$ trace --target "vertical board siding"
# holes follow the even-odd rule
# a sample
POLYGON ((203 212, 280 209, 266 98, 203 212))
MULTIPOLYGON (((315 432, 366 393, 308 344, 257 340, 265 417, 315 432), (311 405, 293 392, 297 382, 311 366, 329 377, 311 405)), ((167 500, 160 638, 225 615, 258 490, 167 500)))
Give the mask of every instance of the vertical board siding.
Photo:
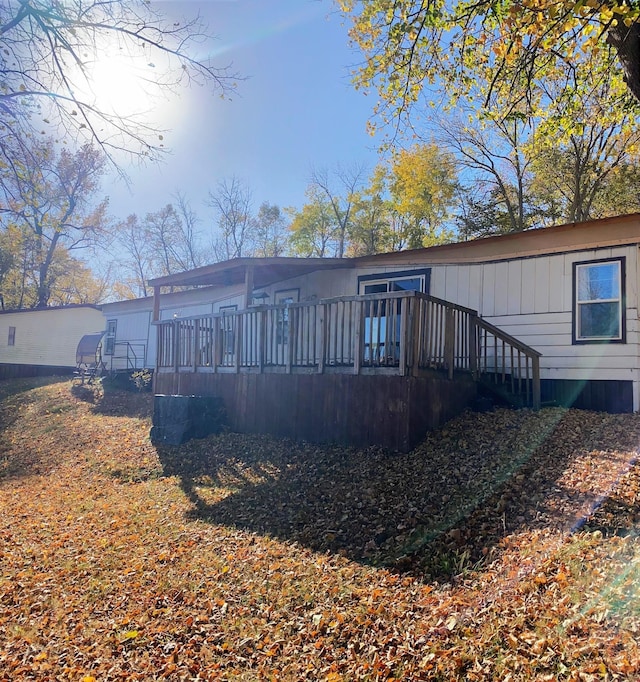
POLYGON ((566 282, 564 276, 564 256, 554 256, 549 258, 549 301, 548 310, 551 312, 559 312, 571 309, 571 295, 565 304, 565 290, 566 282))
POLYGON ((506 286, 507 290, 507 312, 511 315, 517 315, 521 313, 522 309, 523 277, 523 271, 524 261, 512 261, 508 263, 508 269, 506 286))
POLYGON ((469 286, 468 303, 461 303, 474 310, 478 310, 481 308, 482 294, 483 268, 479 265, 473 265, 468 268, 470 274, 469 281, 469 286))
POLYGON ((481 306, 479 309, 479 313, 484 316, 491 316, 495 314, 496 306, 495 296, 496 276, 496 270, 494 266, 483 266, 483 274, 482 293, 481 306))
POLYGON ((500 311, 508 311, 509 292, 508 288, 509 280, 509 262, 500 262, 493 265, 495 272, 494 284, 492 293, 493 303, 493 315, 500 311))
POLYGON ((577 374, 586 378, 627 380, 632 372, 640 371, 640 333, 638 327, 638 249, 634 245, 596 250, 592 249, 568 253, 548 254, 507 261, 478 264, 452 264, 432 266, 433 295, 476 309, 483 318, 541 353, 541 376, 547 379, 565 378, 574 380, 577 374), (626 257, 626 306, 627 340, 626 344, 598 344, 572 345, 573 263, 615 257, 626 257))
POLYGON ((522 270, 521 277, 521 300, 519 313, 523 314, 531 314, 535 312, 536 270, 536 262, 532 259, 522 261, 521 266, 522 270))
POLYGON ((550 278, 550 260, 548 256, 532 259, 535 264, 535 279, 533 280, 534 298, 534 313, 540 313, 542 314, 550 312, 549 300, 550 278))

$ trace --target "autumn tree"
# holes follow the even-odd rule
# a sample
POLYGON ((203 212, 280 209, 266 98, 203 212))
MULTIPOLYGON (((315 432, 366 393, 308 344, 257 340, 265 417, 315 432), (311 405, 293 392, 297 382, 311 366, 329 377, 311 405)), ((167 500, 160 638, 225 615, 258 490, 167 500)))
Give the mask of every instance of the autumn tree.
POLYGON ((487 113, 480 122, 469 115, 439 121, 437 128, 439 142, 453 154, 460 169, 465 172, 469 186, 467 192, 459 194, 460 204, 460 222, 464 236, 486 234, 488 230, 481 224, 491 214, 494 222, 493 233, 521 231, 532 226, 535 214, 529 195, 533 146, 531 146, 533 123, 529 117, 512 115, 507 117, 487 113), (475 215, 480 224, 477 229, 471 227, 475 215))
POLYGON ((456 165, 453 156, 434 143, 415 145, 408 149, 401 149, 393 153, 390 158, 376 167, 367 185, 357 196, 353 218, 354 226, 351 233, 350 254, 367 254, 430 246, 452 239, 453 211, 456 203, 458 183, 456 165))
POLYGON ((167 275, 197 267, 202 264, 202 259, 196 227, 197 219, 182 196, 178 205, 168 204, 160 210, 146 214, 143 229, 147 250, 154 265, 154 276, 167 275))
POLYGON ((49 304, 55 280, 53 266, 58 249, 71 251, 93 246, 104 232, 107 224, 107 199, 97 200, 96 196, 105 167, 105 156, 88 143, 74 153, 63 148, 58 152, 52 139, 32 143, 28 148, 20 144, 0 146, 0 230, 13 232, 16 236, 25 285, 30 278, 33 282, 32 307, 43 307, 49 304))
POLYGON ((339 238, 337 234, 334 211, 326 196, 314 186, 309 186, 306 191, 307 201, 300 210, 290 210, 290 246, 291 252, 295 255, 306 257, 337 257, 339 250, 339 238))
MULTIPOLYGON (((532 93, 533 86, 561 66, 572 70, 581 83, 593 83, 595 73, 614 83, 625 81, 636 98, 640 98, 640 7, 635 3, 615 3, 610 0, 564 1, 544 0, 533 3, 504 2, 500 0, 482 0, 471 4, 457 0, 450 3, 412 0, 339 0, 338 4, 351 22, 350 36, 363 52, 365 59, 355 76, 356 86, 376 89, 381 97, 377 112, 386 121, 401 126, 410 119, 412 109, 422 98, 427 84, 443 87, 452 99, 467 96, 473 89, 481 95, 485 104, 495 105, 500 99, 503 116, 528 106, 531 110, 541 104, 532 93)), ((570 84, 555 96, 573 96, 570 84)))
POLYGON ((96 304, 104 301, 110 291, 110 283, 97 277, 89 264, 73 256, 65 249, 61 248, 57 250, 50 268, 51 291, 48 303, 51 306, 62 306, 72 304, 96 304))
POLYGON ((217 92, 226 93, 233 87, 233 78, 226 68, 216 68, 210 59, 200 57, 198 46, 206 36, 206 30, 199 19, 177 22, 164 17, 152 3, 134 0, 46 2, 42 0, 7 0, 0 4, 0 32, 3 48, 0 54, 0 135, 10 135, 24 143, 32 133, 39 133, 43 126, 50 126, 62 136, 92 143, 109 155, 116 151, 125 150, 136 156, 157 156, 162 148, 162 132, 145 111, 143 116, 123 111, 101 96, 97 69, 108 58, 108 67, 113 69, 122 61, 122 73, 138 73, 137 88, 164 93, 192 81, 211 85, 217 92))
POLYGON ((219 182, 215 190, 209 192, 207 204, 213 211, 215 224, 217 231, 212 243, 212 249, 218 261, 251 255, 255 246, 255 223, 253 213, 253 199, 251 189, 241 180, 235 176, 219 182))
POLYGON ((351 236, 347 254, 352 257, 357 256, 371 255, 382 252, 400 250, 401 242, 396 239, 397 231, 394 227, 391 208, 386 189, 387 171, 386 167, 381 164, 374 169, 372 176, 366 186, 356 194, 354 202, 351 236))
POLYGON ((504 116, 499 112, 486 111, 479 120, 464 110, 458 118, 439 121, 439 141, 454 153, 459 165, 465 172, 467 190, 462 196, 459 224, 461 233, 466 237, 515 231, 565 222, 580 221, 637 209, 637 193, 631 181, 637 163, 640 132, 635 120, 640 113, 640 105, 623 93, 613 93, 611 84, 602 80, 589 84, 573 81, 574 98, 555 98, 554 93, 566 87, 570 74, 559 69, 554 78, 539 84, 539 96, 556 103, 542 116, 523 113, 504 116))
POLYGON ((409 149, 397 151, 375 168, 369 179, 359 177, 363 170, 359 169, 357 180, 343 185, 343 194, 326 191, 326 182, 312 181, 306 190, 307 202, 300 210, 291 212, 291 250, 298 255, 324 257, 337 257, 369 254, 432 245, 450 239, 451 216, 458 184, 454 158, 435 144, 417 144, 409 149))
POLYGON ((175 203, 171 203, 156 211, 149 212, 141 219, 134 213, 116 225, 113 244, 115 249, 123 255, 118 260, 119 281, 116 287, 120 296, 126 298, 151 295, 146 281, 153 278, 171 274, 195 268, 205 263, 205 253, 202 236, 198 228, 199 219, 184 195, 178 193, 175 197, 175 203))
POLYGON ((435 144, 416 144, 410 149, 397 151, 392 157, 389 169, 389 190, 392 201, 392 209, 400 224, 399 228, 406 248, 415 248, 432 245, 450 239, 450 235, 447 231, 447 225, 454 202, 457 183, 457 176, 454 158, 435 144))
POLYGON ((135 214, 131 214, 124 220, 118 223, 116 227, 114 242, 121 254, 119 261, 119 274, 117 287, 119 298, 134 298, 140 296, 146 297, 151 294, 146 281, 154 276, 153 267, 153 255, 148 248, 148 243, 139 217, 135 214))
POLYGON ((335 228, 334 234, 337 240, 337 257, 344 257, 349 235, 352 225, 351 219, 354 200, 358 189, 362 182, 364 175, 364 166, 355 164, 349 167, 337 166, 332 172, 325 168, 316 168, 312 170, 310 185, 317 196, 321 196, 331 211, 335 228))
POLYGON ((275 257, 284 255, 288 248, 288 241, 289 237, 286 217, 280 208, 267 202, 263 202, 260 207, 254 221, 254 234, 255 248, 254 255, 261 257, 275 257))
MULTIPOLYGON (((637 123, 640 112, 640 105, 615 92, 608 82, 574 85, 579 96, 559 102, 551 116, 542 121, 533 138, 534 151, 531 155, 534 175, 530 191, 553 217, 566 222, 575 222, 611 215, 629 210, 637 210, 638 202, 637 185, 632 181, 640 177, 636 169, 640 160, 640 128, 637 123)), ((554 86, 552 80, 546 87, 547 93, 554 86)))

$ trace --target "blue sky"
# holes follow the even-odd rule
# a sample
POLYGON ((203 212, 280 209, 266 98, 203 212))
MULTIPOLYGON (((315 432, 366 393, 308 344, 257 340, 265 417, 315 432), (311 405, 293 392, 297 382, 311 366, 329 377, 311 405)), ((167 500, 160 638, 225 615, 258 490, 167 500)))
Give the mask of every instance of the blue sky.
POLYGON ((225 178, 239 177, 252 189, 256 209, 263 200, 282 207, 302 205, 312 166, 330 168, 338 164, 365 163, 371 170, 377 162, 380 139, 369 136, 365 125, 374 105, 374 96, 355 91, 350 81, 350 70, 360 57, 348 47, 347 29, 331 0, 185 0, 160 3, 164 13, 191 17, 200 11, 217 39, 201 47, 222 66, 232 63, 232 68, 247 78, 238 84, 238 95, 226 102, 198 87, 182 92, 171 119, 166 141, 171 153, 162 165, 130 169, 131 187, 115 181, 106 188, 111 200, 111 212, 117 217, 156 210, 168 203, 177 190, 185 194, 205 223, 208 210, 204 205, 208 190, 225 178))

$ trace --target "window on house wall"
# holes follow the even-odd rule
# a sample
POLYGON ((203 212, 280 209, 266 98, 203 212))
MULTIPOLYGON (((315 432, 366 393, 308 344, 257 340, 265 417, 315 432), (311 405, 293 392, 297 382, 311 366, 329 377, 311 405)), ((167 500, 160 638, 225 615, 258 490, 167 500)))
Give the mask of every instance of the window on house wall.
POLYGON ((574 263, 573 270, 574 301, 573 312, 574 323, 573 336, 573 343, 625 342, 624 293, 624 258, 574 263))
POLYGON ((8 346, 15 346, 16 327, 14 326, 10 326, 8 332, 8 346))
POLYGON ((371 275, 361 276, 358 278, 359 288, 358 294, 384 293, 386 292, 409 291, 417 291, 425 293, 429 293, 430 287, 430 269, 423 269, 401 272, 393 272, 376 275, 371 275))
MULTIPOLYGON (((289 309, 286 307, 278 311, 277 326, 277 344, 287 343, 289 336, 289 309)), ((275 292, 274 297, 274 301, 276 305, 280 305, 284 304, 288 306, 299 301, 299 289, 290 289, 275 292)))
MULTIPOLYGON (((401 302, 399 301, 388 310, 386 300, 374 300, 367 303, 365 307, 364 334, 364 358, 366 362, 383 360, 394 362, 399 359, 400 319, 401 302)), ((391 292, 414 291, 425 293, 429 293, 430 287, 430 268, 417 270, 390 272, 373 275, 359 276, 358 281, 358 294, 382 294, 391 292)))
POLYGON ((235 325, 238 319, 237 316, 230 314, 236 312, 239 306, 235 305, 228 305, 226 306, 220 306, 219 312, 223 313, 223 317, 219 318, 220 326, 222 337, 222 348, 223 354, 229 356, 235 354, 235 325), (224 314, 229 312, 229 315, 224 314))
POLYGON ((107 327, 104 352, 104 355, 113 355, 115 350, 116 335, 117 327, 117 320, 113 319, 107 321, 107 327))

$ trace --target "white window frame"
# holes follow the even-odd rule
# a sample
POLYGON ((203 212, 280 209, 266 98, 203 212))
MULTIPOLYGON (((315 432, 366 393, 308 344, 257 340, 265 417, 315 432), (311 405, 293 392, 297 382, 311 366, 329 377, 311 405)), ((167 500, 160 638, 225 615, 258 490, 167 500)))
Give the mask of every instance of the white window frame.
POLYGON ((394 282, 413 280, 420 279, 420 287, 419 291, 424 293, 425 289, 425 274, 416 274, 418 275, 395 276, 387 277, 381 276, 380 279, 360 280, 359 285, 359 294, 361 295, 366 294, 366 287, 379 285, 383 284, 386 285, 386 291, 389 292, 391 284, 394 282))
POLYGON ((107 327, 103 355, 108 356, 106 355, 112 356, 115 352, 115 347, 117 331, 117 319, 108 319, 107 322, 107 327))

